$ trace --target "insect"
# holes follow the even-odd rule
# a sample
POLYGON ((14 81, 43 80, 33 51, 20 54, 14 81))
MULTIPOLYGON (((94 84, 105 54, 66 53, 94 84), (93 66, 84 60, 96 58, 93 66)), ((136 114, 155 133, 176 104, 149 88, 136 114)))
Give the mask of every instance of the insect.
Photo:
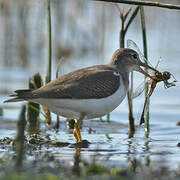
POLYGON ((177 81, 171 73, 167 71, 162 72, 156 71, 153 76, 154 78, 154 79, 149 81, 151 82, 148 85, 148 92, 146 96, 144 105, 143 110, 140 121, 140 125, 144 123, 145 120, 144 117, 146 113, 147 109, 147 107, 149 103, 150 96, 151 96, 153 92, 156 87, 157 83, 161 82, 162 80, 164 83, 164 88, 166 88, 166 89, 170 87, 175 86, 175 84, 177 81), (168 81, 171 77, 171 76, 175 79, 171 82, 168 82, 168 81))
MULTIPOLYGON (((151 96, 153 92, 156 87, 157 83, 162 82, 164 83, 164 88, 166 89, 170 87, 175 86, 175 84, 177 81, 173 75, 169 72, 168 71, 160 72, 157 70, 153 72, 154 74, 152 75, 153 79, 146 79, 146 82, 148 82, 148 91, 145 100, 143 110, 140 121, 140 125, 145 122, 144 117, 147 111, 147 109, 149 102, 150 96, 151 96), (171 82, 169 82, 167 81, 171 79, 172 76, 174 80, 171 82)), ((131 40, 128 40, 127 43, 128 47, 137 51, 139 55, 141 60, 146 61, 144 62, 149 63, 141 52, 136 44, 136 43, 131 40)), ((140 85, 139 90, 136 90, 136 92, 134 92, 132 98, 135 98, 139 96, 144 90, 144 82, 140 85)), ((156 70, 159 64, 160 60, 159 60, 155 68, 156 70)))

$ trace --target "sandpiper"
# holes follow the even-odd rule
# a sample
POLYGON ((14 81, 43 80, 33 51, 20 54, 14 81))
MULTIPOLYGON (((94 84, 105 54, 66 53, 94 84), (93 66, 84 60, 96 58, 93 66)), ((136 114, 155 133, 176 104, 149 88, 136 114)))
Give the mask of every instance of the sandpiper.
POLYGON ((122 102, 126 95, 128 90, 129 84, 129 72, 134 71, 138 71, 149 77, 153 79, 153 78, 141 68, 141 66, 156 71, 155 69, 145 64, 140 61, 139 56, 137 52, 131 49, 123 48, 115 51, 109 63, 105 65, 97 65, 77 70, 64 75, 42 87, 38 89, 34 90, 26 89, 20 90, 16 90, 14 94, 10 95, 15 98, 4 101, 6 102, 29 101, 41 104, 46 107, 51 111, 58 115, 66 117, 75 119, 74 131, 73 133, 78 143, 82 141, 81 135, 79 129, 79 125, 82 120, 95 118, 103 116, 113 111, 122 102))

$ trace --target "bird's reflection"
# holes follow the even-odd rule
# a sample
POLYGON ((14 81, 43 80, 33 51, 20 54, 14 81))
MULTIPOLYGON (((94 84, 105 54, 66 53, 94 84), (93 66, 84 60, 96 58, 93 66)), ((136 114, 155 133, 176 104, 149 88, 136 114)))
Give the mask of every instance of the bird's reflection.
POLYGON ((75 148, 74 160, 73 165, 72 172, 77 175, 80 176, 80 169, 81 155, 81 148, 75 148))

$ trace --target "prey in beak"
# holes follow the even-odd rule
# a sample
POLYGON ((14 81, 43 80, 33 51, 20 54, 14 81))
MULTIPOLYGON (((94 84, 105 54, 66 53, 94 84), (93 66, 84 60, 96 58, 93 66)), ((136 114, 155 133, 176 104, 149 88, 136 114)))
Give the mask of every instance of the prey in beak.
POLYGON ((146 64, 141 62, 139 66, 139 68, 140 69, 136 70, 148 77, 154 80, 154 77, 150 75, 144 70, 141 68, 141 66, 147 68, 145 69, 149 69, 152 70, 156 72, 158 71, 154 68, 146 64))

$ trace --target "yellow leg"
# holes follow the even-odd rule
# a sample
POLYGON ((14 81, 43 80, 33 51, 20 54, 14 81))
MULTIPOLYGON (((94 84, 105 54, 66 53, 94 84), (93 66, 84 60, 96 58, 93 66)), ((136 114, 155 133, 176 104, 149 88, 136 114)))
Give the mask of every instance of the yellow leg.
POLYGON ((73 133, 76 140, 76 142, 82 142, 82 139, 81 134, 79 128, 82 121, 84 117, 82 116, 83 117, 79 117, 81 118, 77 120, 74 125, 74 129, 73 133))
POLYGON ((77 123, 75 123, 74 126, 74 132, 73 133, 76 140, 76 142, 81 142, 82 140, 79 128, 78 127, 77 123))
POLYGON ((77 131, 75 127, 75 123, 74 126, 73 134, 76 140, 77 143, 79 140, 77 133, 77 131))

